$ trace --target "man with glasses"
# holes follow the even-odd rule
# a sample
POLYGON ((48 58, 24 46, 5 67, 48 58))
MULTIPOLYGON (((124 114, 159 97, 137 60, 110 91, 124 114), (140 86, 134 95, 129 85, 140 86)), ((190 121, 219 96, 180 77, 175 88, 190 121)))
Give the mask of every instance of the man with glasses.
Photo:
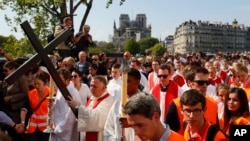
MULTIPOLYGON (((208 71, 206 68, 202 67, 197 67, 199 68, 195 68, 187 72, 185 76, 186 82, 189 88, 192 89, 198 90, 205 98, 206 99, 207 107, 206 111, 204 114, 206 118, 209 122, 213 124, 217 124, 218 120, 218 115, 217 111, 218 107, 216 102, 215 102, 213 98, 206 96, 207 87, 209 84, 208 75, 208 71)), ((165 123, 169 125, 171 129, 181 134, 183 134, 184 129, 183 128, 183 120, 184 118, 181 111, 180 104, 180 98, 177 98, 173 100, 174 101, 170 104, 169 109, 166 118, 165 123)))
POLYGON ((208 107, 206 103, 207 101, 204 95, 199 92, 199 91, 192 89, 191 90, 185 91, 181 97, 180 98, 181 112, 182 110, 186 124, 184 135, 185 140, 191 141, 204 140, 209 140, 218 141, 227 140, 223 133, 219 130, 219 128, 210 123, 209 120, 207 120, 205 116, 204 116, 208 107))
POLYGON ((170 81, 170 77, 171 67, 166 64, 162 64, 159 68, 159 70, 157 76, 160 80, 160 82, 154 86, 151 90, 152 95, 156 98, 160 105, 161 111, 162 111, 161 118, 162 123, 164 122, 165 116, 169 108, 169 106, 173 99, 174 99, 178 97, 182 94, 182 90, 181 89, 176 83, 171 80, 170 81))
POLYGON ((159 59, 155 58, 156 59, 153 59, 152 63, 152 67, 153 71, 149 73, 148 77, 148 81, 149 89, 151 90, 155 85, 155 84, 159 83, 159 78, 157 76, 159 69, 160 64, 161 66, 161 61, 159 59))

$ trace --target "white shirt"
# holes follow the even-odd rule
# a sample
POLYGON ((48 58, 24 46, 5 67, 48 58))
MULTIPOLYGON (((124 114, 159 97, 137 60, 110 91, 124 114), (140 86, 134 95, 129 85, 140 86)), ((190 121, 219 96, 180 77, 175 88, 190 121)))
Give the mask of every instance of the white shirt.
POLYGON ((81 83, 81 86, 79 92, 78 90, 80 98, 80 102, 82 105, 86 105, 87 101, 87 99, 90 95, 90 91, 89 87, 85 84, 81 83))
MULTIPOLYGON (((92 100, 88 106, 89 107, 83 106, 85 105, 80 105, 78 111, 78 131, 85 132, 91 131, 92 132, 98 132, 98 141, 103 141, 103 132, 104 126, 107 118, 108 112, 109 114, 110 109, 114 102, 114 100, 111 95, 101 101, 96 108, 93 109, 92 107, 96 100, 98 100, 99 99, 91 95, 90 99, 92 100)), ((106 91, 99 97, 101 97, 107 94, 107 91, 106 91)))
POLYGON ((114 79, 110 80, 107 86, 107 90, 109 93, 114 99, 115 100, 120 100, 121 98, 121 77, 120 77, 116 80, 114 79))
MULTIPOLYGON (((78 141, 78 137, 77 126, 76 118, 74 114, 66 102, 61 92, 58 90, 56 95, 54 105, 52 109, 53 111, 54 109, 54 115, 53 119, 54 125, 54 134, 51 134, 49 141, 78 141)), ((78 101, 80 98, 78 92, 73 85, 72 82, 66 87, 74 100, 78 101)))
POLYGON ((139 71, 141 76, 140 83, 140 84, 144 86, 143 92, 144 91, 145 92, 149 92, 148 80, 147 79, 143 73, 139 71))
MULTIPOLYGON (((102 141, 121 141, 122 133, 122 129, 119 121, 120 117, 119 113, 120 105, 120 101, 115 101, 115 103, 113 104, 109 113, 105 124, 104 129, 103 136, 104 134, 104 140, 102 141)), ((131 128, 125 128, 125 135, 126 141, 134 141, 139 139, 137 138, 139 137, 135 136, 134 130, 131 128)))

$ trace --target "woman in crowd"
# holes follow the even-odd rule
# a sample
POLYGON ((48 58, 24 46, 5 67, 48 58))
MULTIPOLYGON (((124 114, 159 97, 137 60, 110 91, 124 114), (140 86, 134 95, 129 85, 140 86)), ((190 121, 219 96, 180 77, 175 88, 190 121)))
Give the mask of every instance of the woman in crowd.
MULTIPOLYGON (((49 96, 50 90, 48 86, 45 84, 49 81, 45 78, 47 78, 44 73, 45 72, 41 72, 34 74, 33 80, 33 84, 35 88, 34 90, 29 91, 28 95, 30 106, 32 111, 32 115, 30 116, 28 125, 27 130, 28 135, 29 137, 29 141, 48 141, 49 137, 49 133, 46 133, 42 132, 46 129, 47 125, 48 107, 48 101, 47 97, 49 96)), ((51 93, 54 94, 54 92, 51 93)))
POLYGON ((247 98, 246 93, 243 89, 239 88, 231 88, 227 94, 225 96, 224 107, 225 105, 223 116, 220 120, 220 127, 225 133, 229 135, 229 131, 230 125, 242 125, 249 124, 250 120, 249 109, 248 101, 247 98))
POLYGON ((81 82, 83 74, 82 76, 82 74, 79 70, 75 69, 72 72, 72 79, 71 79, 73 83, 75 88, 78 90, 80 97, 80 102, 82 105, 86 105, 87 100, 90 95, 90 91, 89 87, 85 84, 81 82))
POLYGON ((218 118, 221 119, 223 115, 224 109, 224 105, 225 97, 228 92, 230 88, 227 84, 223 83, 219 84, 216 86, 216 94, 218 98, 218 118))

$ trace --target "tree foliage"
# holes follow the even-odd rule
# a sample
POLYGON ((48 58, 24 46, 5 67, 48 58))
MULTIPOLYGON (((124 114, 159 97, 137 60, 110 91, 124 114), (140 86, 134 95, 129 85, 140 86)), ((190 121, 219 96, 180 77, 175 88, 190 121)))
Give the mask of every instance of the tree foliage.
POLYGON ((8 37, 2 36, 0 34, 0 47, 3 47, 3 43, 5 43, 8 39, 8 37))
POLYGON ((102 41, 98 43, 98 47, 102 50, 107 53, 112 53, 116 52, 116 49, 112 43, 110 41, 109 43, 104 41, 102 41))
MULTIPOLYGON (((106 6, 106 8, 110 8, 109 7, 113 2, 113 0, 108 0, 106 6)), ((127 0, 120 0, 120 5, 121 5, 127 0)))
POLYGON ((125 51, 129 51, 130 53, 134 55, 139 53, 140 51, 140 47, 139 43, 138 43, 133 39, 131 39, 127 41, 125 45, 125 51))
POLYGON ((34 54, 35 52, 35 51, 27 38, 23 38, 19 40, 17 40, 12 34, 11 37, 10 35, 5 43, 3 43, 3 47, 6 52, 15 58, 22 57, 24 57, 25 54, 34 54))
POLYGON ((145 51, 150 48, 154 46, 155 44, 159 43, 159 40, 156 38, 148 37, 150 38, 144 38, 138 41, 138 42, 140 46, 140 54, 145 54, 145 51))
POLYGON ((154 47, 151 48, 153 56, 154 55, 155 56, 159 56, 163 55, 166 49, 163 47, 161 43, 157 43, 159 44, 155 44, 154 47))
POLYGON ((13 27, 13 31, 17 31, 17 26, 25 20, 30 18, 29 22, 33 25, 34 32, 38 35, 40 39, 45 39, 49 31, 54 30, 55 25, 61 23, 62 23, 64 17, 69 16, 73 19, 74 19, 74 15, 79 6, 84 5, 86 6, 86 10, 83 16, 80 28, 81 31, 81 27, 84 25, 92 6, 93 0, 3 0, 5 1, 0 1, 0 9, 6 9, 8 6, 15 14, 14 18, 9 18, 8 15, 5 15, 5 19, 8 25, 13 27))

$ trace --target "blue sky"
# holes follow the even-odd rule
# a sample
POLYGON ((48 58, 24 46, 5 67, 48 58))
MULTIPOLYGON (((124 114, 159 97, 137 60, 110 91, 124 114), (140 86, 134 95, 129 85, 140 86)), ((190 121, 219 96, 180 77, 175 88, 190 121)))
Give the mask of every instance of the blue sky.
MULTIPOLYGON (((228 23, 231 24, 235 18, 239 24, 243 24, 250 27, 250 20, 249 16, 250 12, 250 1, 248 0, 191 0, 127 0, 121 7, 119 4, 119 0, 113 0, 113 3, 107 10, 106 5, 106 0, 94 0, 94 2, 88 18, 85 24, 89 24, 91 27, 90 33, 92 34, 94 40, 101 41, 109 41, 109 36, 113 36, 113 24, 115 20, 118 28, 119 26, 119 18, 120 14, 128 14, 131 19, 135 19, 137 13, 138 14, 145 13, 147 18, 147 25, 151 24, 152 28, 152 37, 160 38, 162 39, 169 35, 173 35, 177 27, 184 22, 190 20, 197 21, 199 20, 204 21, 228 23)), ((8 14, 10 16, 15 15, 10 10, 1 11, 0 19, 1 25, 1 30, 0 35, 4 35, 6 36, 12 34, 19 38, 23 36, 20 28, 18 33, 12 32, 10 28, 7 25, 4 20, 4 14, 8 14)), ((85 7, 83 6, 76 12, 77 16, 75 17, 74 26, 77 32, 81 21, 80 20, 83 16, 83 12, 85 12, 85 7)))

